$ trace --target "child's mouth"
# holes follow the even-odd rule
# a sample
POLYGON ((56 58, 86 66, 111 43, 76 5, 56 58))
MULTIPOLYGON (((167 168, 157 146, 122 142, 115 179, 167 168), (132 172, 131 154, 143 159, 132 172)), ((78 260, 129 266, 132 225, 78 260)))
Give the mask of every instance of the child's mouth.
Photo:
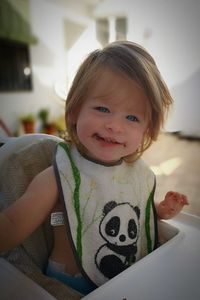
POLYGON ((101 141, 107 144, 114 145, 121 145, 125 147, 125 144, 120 142, 113 138, 109 137, 104 137, 100 135, 97 133, 96 132, 93 136, 96 140, 101 141))

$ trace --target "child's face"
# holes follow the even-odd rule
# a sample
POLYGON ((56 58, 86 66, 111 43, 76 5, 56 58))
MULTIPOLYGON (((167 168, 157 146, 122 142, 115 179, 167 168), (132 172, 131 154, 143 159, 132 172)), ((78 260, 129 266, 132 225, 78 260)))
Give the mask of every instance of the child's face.
POLYGON ((106 69, 103 72, 97 83, 92 90, 91 93, 83 104, 76 120, 77 135, 80 142, 87 150, 90 157, 104 162, 114 162, 126 156, 134 153, 137 149, 142 141, 147 125, 147 120, 146 115, 147 99, 143 92, 134 81, 127 78, 126 77, 106 69))

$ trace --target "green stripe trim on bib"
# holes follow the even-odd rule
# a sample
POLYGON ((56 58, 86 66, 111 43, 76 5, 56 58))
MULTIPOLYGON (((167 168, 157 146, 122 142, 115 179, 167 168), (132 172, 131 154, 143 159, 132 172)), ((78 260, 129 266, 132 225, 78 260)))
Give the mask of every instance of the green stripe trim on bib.
POLYGON ((78 223, 77 227, 76 240, 76 247, 79 258, 82 263, 82 222, 80 210, 80 199, 79 194, 80 196, 80 190, 81 178, 80 173, 73 160, 69 149, 66 143, 61 142, 61 143, 58 144, 64 149, 68 156, 70 161, 74 178, 75 182, 75 187, 73 195, 74 205, 75 212, 77 219, 77 223, 78 223))
POLYGON ((154 190, 150 193, 147 203, 146 208, 146 209, 145 226, 147 242, 147 247, 148 253, 152 252, 153 249, 152 248, 151 232, 150 223, 151 211, 151 207, 153 202, 154 190))

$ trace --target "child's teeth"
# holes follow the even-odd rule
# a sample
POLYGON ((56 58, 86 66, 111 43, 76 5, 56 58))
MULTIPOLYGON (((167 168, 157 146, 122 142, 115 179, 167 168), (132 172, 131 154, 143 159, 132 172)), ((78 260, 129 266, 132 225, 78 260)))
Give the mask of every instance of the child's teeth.
POLYGON ((95 135, 98 140, 104 140, 105 142, 112 143, 116 143, 118 142, 111 138, 106 138, 101 136, 97 134, 95 135))

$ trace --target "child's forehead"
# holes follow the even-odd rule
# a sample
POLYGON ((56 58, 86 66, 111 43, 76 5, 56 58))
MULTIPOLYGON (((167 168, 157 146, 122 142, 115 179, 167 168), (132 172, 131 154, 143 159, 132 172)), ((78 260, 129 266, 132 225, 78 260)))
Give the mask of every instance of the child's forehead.
POLYGON ((93 94, 96 96, 101 96, 101 94, 108 93, 112 92, 121 88, 127 89, 134 83, 136 83, 133 79, 129 78, 126 74, 121 71, 115 70, 113 70, 109 68, 101 68, 100 72, 98 72, 98 77, 97 75, 91 86, 90 95, 93 94))
POLYGON ((124 100, 127 98, 130 100, 130 98, 146 98, 145 93, 142 87, 140 87, 138 83, 133 79, 129 77, 124 73, 119 71, 110 69, 105 67, 93 83, 91 87, 90 86, 89 98, 98 99, 102 100, 109 101, 114 97, 114 98, 124 100))

